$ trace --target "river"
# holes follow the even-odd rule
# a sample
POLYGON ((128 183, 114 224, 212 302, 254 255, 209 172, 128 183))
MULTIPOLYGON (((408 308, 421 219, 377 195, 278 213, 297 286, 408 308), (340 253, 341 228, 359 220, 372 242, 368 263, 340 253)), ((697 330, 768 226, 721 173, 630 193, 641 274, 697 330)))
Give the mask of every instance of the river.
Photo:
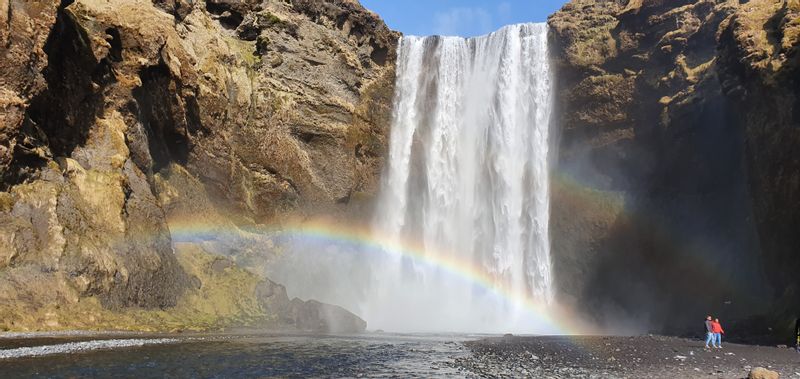
POLYGON ((0 339, 0 361, 0 378, 73 378, 77 377, 118 378, 152 378, 175 377, 216 378, 289 377, 422 377, 459 375, 453 360, 469 354, 462 342, 472 338, 466 335, 439 335, 371 333, 362 335, 340 336, 237 334, 226 335, 146 336, 115 335, 101 336, 73 336, 14 339, 0 339), (119 341, 132 341, 130 347, 119 341))

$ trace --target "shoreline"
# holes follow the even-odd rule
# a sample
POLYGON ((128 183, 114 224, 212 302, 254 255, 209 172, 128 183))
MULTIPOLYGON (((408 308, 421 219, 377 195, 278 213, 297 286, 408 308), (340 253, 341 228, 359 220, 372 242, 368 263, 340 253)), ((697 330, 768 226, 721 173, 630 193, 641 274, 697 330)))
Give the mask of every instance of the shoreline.
MULTIPOLYGON (((17 332, 0 334, 0 364, 29 365, 35 362, 66 362, 76 358, 91 366, 96 359, 115 362, 124 357, 138 356, 140 351, 156 359, 152 364, 163 364, 165 351, 224 351, 238 355, 255 340, 271 352, 259 359, 274 359, 286 353, 282 346, 291 346, 296 352, 313 345, 332 347, 326 354, 333 354, 356 341, 392 347, 395 355, 416 352, 420 343, 437 346, 451 352, 439 357, 436 364, 423 356, 421 369, 429 364, 441 368, 442 364, 466 376, 615 378, 622 377, 672 378, 706 376, 731 379, 746 377, 752 368, 763 367, 779 373, 781 378, 800 379, 800 355, 791 348, 745 345, 723 342, 723 349, 703 349, 704 340, 652 335, 628 336, 528 336, 444 333, 403 333, 369 332, 345 335, 239 329, 204 333, 153 333, 118 331, 95 331, 17 332)), ((171 354, 172 359, 181 360, 184 353, 171 354)))
POLYGON ((781 378, 800 378, 800 354, 792 348, 746 345, 723 342, 723 349, 705 349, 703 340, 662 336, 646 335, 623 337, 601 336, 547 337, 509 337, 489 338, 464 343, 472 353, 469 357, 457 360, 456 364, 465 371, 480 376, 503 376, 614 377, 633 377, 666 378, 710 376, 716 378, 745 378, 753 368, 762 367, 780 373, 781 378))

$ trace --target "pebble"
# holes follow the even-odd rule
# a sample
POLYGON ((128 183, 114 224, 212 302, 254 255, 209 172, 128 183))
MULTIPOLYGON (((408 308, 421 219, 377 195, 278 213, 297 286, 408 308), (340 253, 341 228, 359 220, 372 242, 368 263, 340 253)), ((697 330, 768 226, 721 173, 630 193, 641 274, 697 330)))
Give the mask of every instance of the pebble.
MULTIPOLYGON (((623 340, 610 337, 600 340, 596 340, 596 344, 586 343, 586 347, 577 350, 568 340, 563 343, 538 341, 526 343, 513 342, 509 343, 500 342, 503 338, 496 338, 497 344, 490 343, 473 345, 467 344, 476 356, 458 364, 464 368, 464 373, 472 372, 475 377, 562 377, 566 378, 647 377, 649 373, 654 374, 653 367, 658 367, 658 377, 697 377, 704 376, 717 377, 731 375, 740 367, 747 372, 751 370, 753 366, 745 364, 743 356, 748 356, 747 363, 756 362, 762 365, 767 363, 760 360, 771 360, 760 350, 742 346, 739 353, 715 351, 716 355, 702 354, 702 351, 686 350, 687 344, 665 337, 668 346, 662 346, 645 348, 641 345, 634 345, 630 339, 623 340), (741 360, 738 365, 735 360, 725 356, 737 356, 741 360), (633 353, 639 349, 643 350, 639 354, 633 353), (683 350, 684 354, 675 354, 683 350), (626 355, 620 355, 623 350, 626 355)), ((785 357, 771 362, 774 370, 779 371, 784 370, 782 377, 791 377, 800 379, 800 374, 793 375, 796 366, 785 366, 785 357)), ((687 345, 691 349, 703 347, 701 343, 687 345)), ((514 337, 524 342, 526 337, 514 337)))
POLYGON ((97 340, 38 346, 24 347, 0 350, 0 359, 42 356, 46 355, 72 353, 76 352, 103 349, 110 349, 128 347, 136 347, 155 344, 163 344, 180 342, 178 339, 166 338, 158 339, 119 339, 97 340))

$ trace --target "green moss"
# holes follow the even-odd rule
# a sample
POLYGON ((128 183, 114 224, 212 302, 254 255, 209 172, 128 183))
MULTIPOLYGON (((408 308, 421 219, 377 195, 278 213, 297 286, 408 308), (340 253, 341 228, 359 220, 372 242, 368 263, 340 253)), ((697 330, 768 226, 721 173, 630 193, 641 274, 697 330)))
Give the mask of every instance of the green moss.
POLYGON ((0 192, 0 212, 6 212, 10 211, 13 207, 15 203, 15 201, 13 197, 10 193, 6 192, 0 192))
POLYGON ((234 266, 214 271, 210 265, 220 257, 206 252, 198 246, 190 244, 179 244, 176 248, 176 257, 185 271, 201 283, 200 288, 193 288, 184 293, 175 307, 164 309, 127 308, 120 310, 111 310, 104 308, 96 297, 81 297, 76 303, 46 304, 33 308, 28 304, 7 303, 0 305, 0 330, 26 331, 43 330, 51 331, 76 329, 87 330, 119 330, 157 332, 172 332, 182 330, 200 331, 224 329, 231 326, 265 325, 276 320, 278 316, 266 314, 255 295, 255 289, 261 278, 241 268, 234 266))
POLYGON ((253 69, 261 63, 261 57, 256 54, 256 49, 255 42, 249 41, 241 40, 232 36, 224 36, 225 40, 230 49, 236 52, 239 57, 246 63, 248 68, 253 69))
POLYGON ((270 12, 264 12, 259 15, 266 26, 271 27, 277 26, 284 27, 288 25, 288 23, 279 17, 274 14, 270 12))
POLYGON ((564 6, 561 11, 557 12, 549 18, 549 23, 560 40, 565 42, 563 47, 565 58, 573 65, 581 67, 589 67, 595 65, 600 65, 608 59, 617 55, 618 46, 612 32, 618 24, 617 15, 622 9, 617 2, 599 2, 592 0, 574 0, 564 6))
POLYGON ((283 19, 276 15, 270 12, 266 11, 258 14, 260 24, 267 28, 278 29, 287 33, 290 35, 297 37, 298 25, 295 24, 287 20, 283 19))
POLYGON ((568 56, 572 62, 579 66, 601 65, 607 58, 616 56, 617 50, 617 44, 611 33, 618 23, 615 17, 608 16, 603 16, 592 22, 597 26, 591 27, 579 28, 573 43, 567 49, 568 56))
POLYGON ((254 294, 256 286, 260 280, 257 276, 236 266, 232 266, 219 271, 212 270, 211 266, 219 257, 208 253, 194 245, 176 246, 177 257, 179 261, 189 275, 198 278, 201 284, 201 288, 193 291, 186 296, 175 309, 176 313, 181 314, 187 318, 195 318, 199 316, 208 321, 224 324, 229 324, 244 320, 254 320, 265 316, 254 294))

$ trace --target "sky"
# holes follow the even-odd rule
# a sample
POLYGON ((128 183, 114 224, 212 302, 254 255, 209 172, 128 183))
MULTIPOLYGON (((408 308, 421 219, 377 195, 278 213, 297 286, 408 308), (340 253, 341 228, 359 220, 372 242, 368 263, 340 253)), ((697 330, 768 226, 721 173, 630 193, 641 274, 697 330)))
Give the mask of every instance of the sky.
POLYGON ((568 0, 360 0, 362 5, 381 16, 390 28, 408 35, 455 35, 468 37, 486 34, 496 30, 505 25, 528 22, 545 22, 548 16, 565 4, 568 0))

